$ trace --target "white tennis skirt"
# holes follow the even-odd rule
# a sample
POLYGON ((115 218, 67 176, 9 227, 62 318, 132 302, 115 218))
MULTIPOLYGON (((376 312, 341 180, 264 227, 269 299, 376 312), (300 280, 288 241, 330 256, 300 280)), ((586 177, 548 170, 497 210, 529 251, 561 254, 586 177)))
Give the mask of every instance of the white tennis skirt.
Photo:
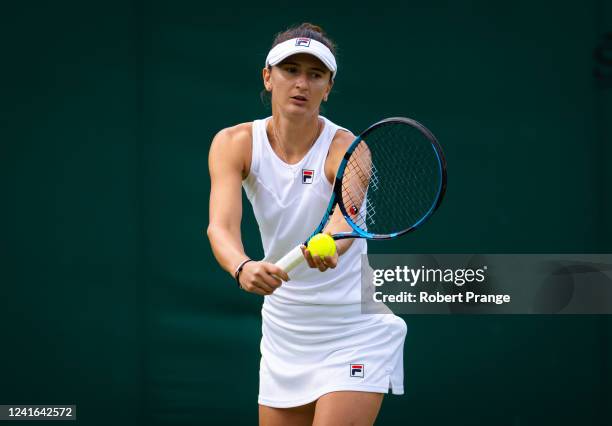
POLYGON ((361 391, 383 393, 403 394, 403 347, 407 329, 404 319, 392 314, 361 314, 361 304, 339 305, 307 305, 282 302, 273 296, 266 296, 262 310, 262 329, 259 395, 258 404, 272 407, 285 408, 303 405, 316 400, 324 394, 335 391, 361 391))

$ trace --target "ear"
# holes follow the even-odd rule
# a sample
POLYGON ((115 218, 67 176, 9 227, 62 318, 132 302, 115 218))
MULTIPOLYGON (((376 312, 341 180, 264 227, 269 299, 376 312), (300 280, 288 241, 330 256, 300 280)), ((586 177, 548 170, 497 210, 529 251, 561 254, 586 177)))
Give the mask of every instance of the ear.
POLYGON ((329 95, 332 89, 334 83, 333 80, 330 80, 329 84, 328 84, 324 94, 323 101, 327 102, 328 98, 329 95))
POLYGON ((271 69, 267 67, 264 67, 262 71, 262 75, 264 86, 266 91, 271 92, 272 88, 272 85, 270 80, 271 76, 271 69))

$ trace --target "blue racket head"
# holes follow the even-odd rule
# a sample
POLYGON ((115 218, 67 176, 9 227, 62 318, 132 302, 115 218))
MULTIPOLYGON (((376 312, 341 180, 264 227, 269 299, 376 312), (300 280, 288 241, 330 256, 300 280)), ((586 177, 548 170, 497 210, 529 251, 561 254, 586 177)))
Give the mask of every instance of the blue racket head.
POLYGON ((377 122, 359 135, 348 148, 339 167, 334 184, 334 194, 331 199, 324 219, 315 233, 321 232, 337 204, 348 223, 354 231, 333 235, 334 239, 353 238, 382 239, 395 238, 417 229, 430 217, 440 205, 446 190, 447 175, 445 158, 441 147, 433 134, 423 124, 409 118, 395 117, 377 122))

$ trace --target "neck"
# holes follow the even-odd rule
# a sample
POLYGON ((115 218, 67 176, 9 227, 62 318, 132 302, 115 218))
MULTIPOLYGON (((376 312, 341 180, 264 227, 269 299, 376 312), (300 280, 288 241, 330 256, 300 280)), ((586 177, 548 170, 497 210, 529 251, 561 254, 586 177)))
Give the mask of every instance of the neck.
POLYGON ((289 117, 273 113, 273 118, 267 123, 268 139, 272 141, 272 147, 283 156, 285 161, 289 163, 297 162, 306 154, 318 137, 320 129, 318 114, 309 116, 289 117))

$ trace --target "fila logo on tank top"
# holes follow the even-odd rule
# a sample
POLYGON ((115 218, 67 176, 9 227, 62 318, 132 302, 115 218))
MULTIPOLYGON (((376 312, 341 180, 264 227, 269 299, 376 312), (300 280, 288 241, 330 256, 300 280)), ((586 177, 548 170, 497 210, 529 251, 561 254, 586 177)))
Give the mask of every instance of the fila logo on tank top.
MULTIPOLYGON (((266 124, 271 117, 253 122, 253 130, 251 167, 248 176, 243 182, 243 187, 250 202, 259 227, 265 256, 264 260, 273 263, 298 244, 305 241, 317 226, 326 208, 333 189, 324 172, 324 166, 331 143, 338 130, 345 130, 320 115, 323 125, 321 133, 305 156, 297 164, 286 164, 273 150, 266 134, 266 124)), ((343 268, 331 269, 322 274, 317 270, 311 270, 304 265, 292 272, 292 280, 286 283, 273 294, 284 296, 303 302, 311 299, 316 303, 321 303, 315 292, 307 296, 303 285, 298 295, 290 290, 299 285, 301 280, 316 281, 321 284, 326 281, 330 285, 346 273, 356 274, 354 268, 359 266, 359 255, 366 250, 366 241, 358 239, 342 257, 343 268)), ((337 282, 337 290, 347 292, 347 287, 337 282)), ((356 283, 357 293, 350 298, 358 298, 355 302, 359 302, 359 285, 356 283)), ((328 297, 339 297, 337 293, 328 297)), ((350 303, 346 300, 342 303, 350 303)))
POLYGON ((302 183, 305 184, 311 184, 313 179, 314 174, 314 170, 302 169, 302 183))

